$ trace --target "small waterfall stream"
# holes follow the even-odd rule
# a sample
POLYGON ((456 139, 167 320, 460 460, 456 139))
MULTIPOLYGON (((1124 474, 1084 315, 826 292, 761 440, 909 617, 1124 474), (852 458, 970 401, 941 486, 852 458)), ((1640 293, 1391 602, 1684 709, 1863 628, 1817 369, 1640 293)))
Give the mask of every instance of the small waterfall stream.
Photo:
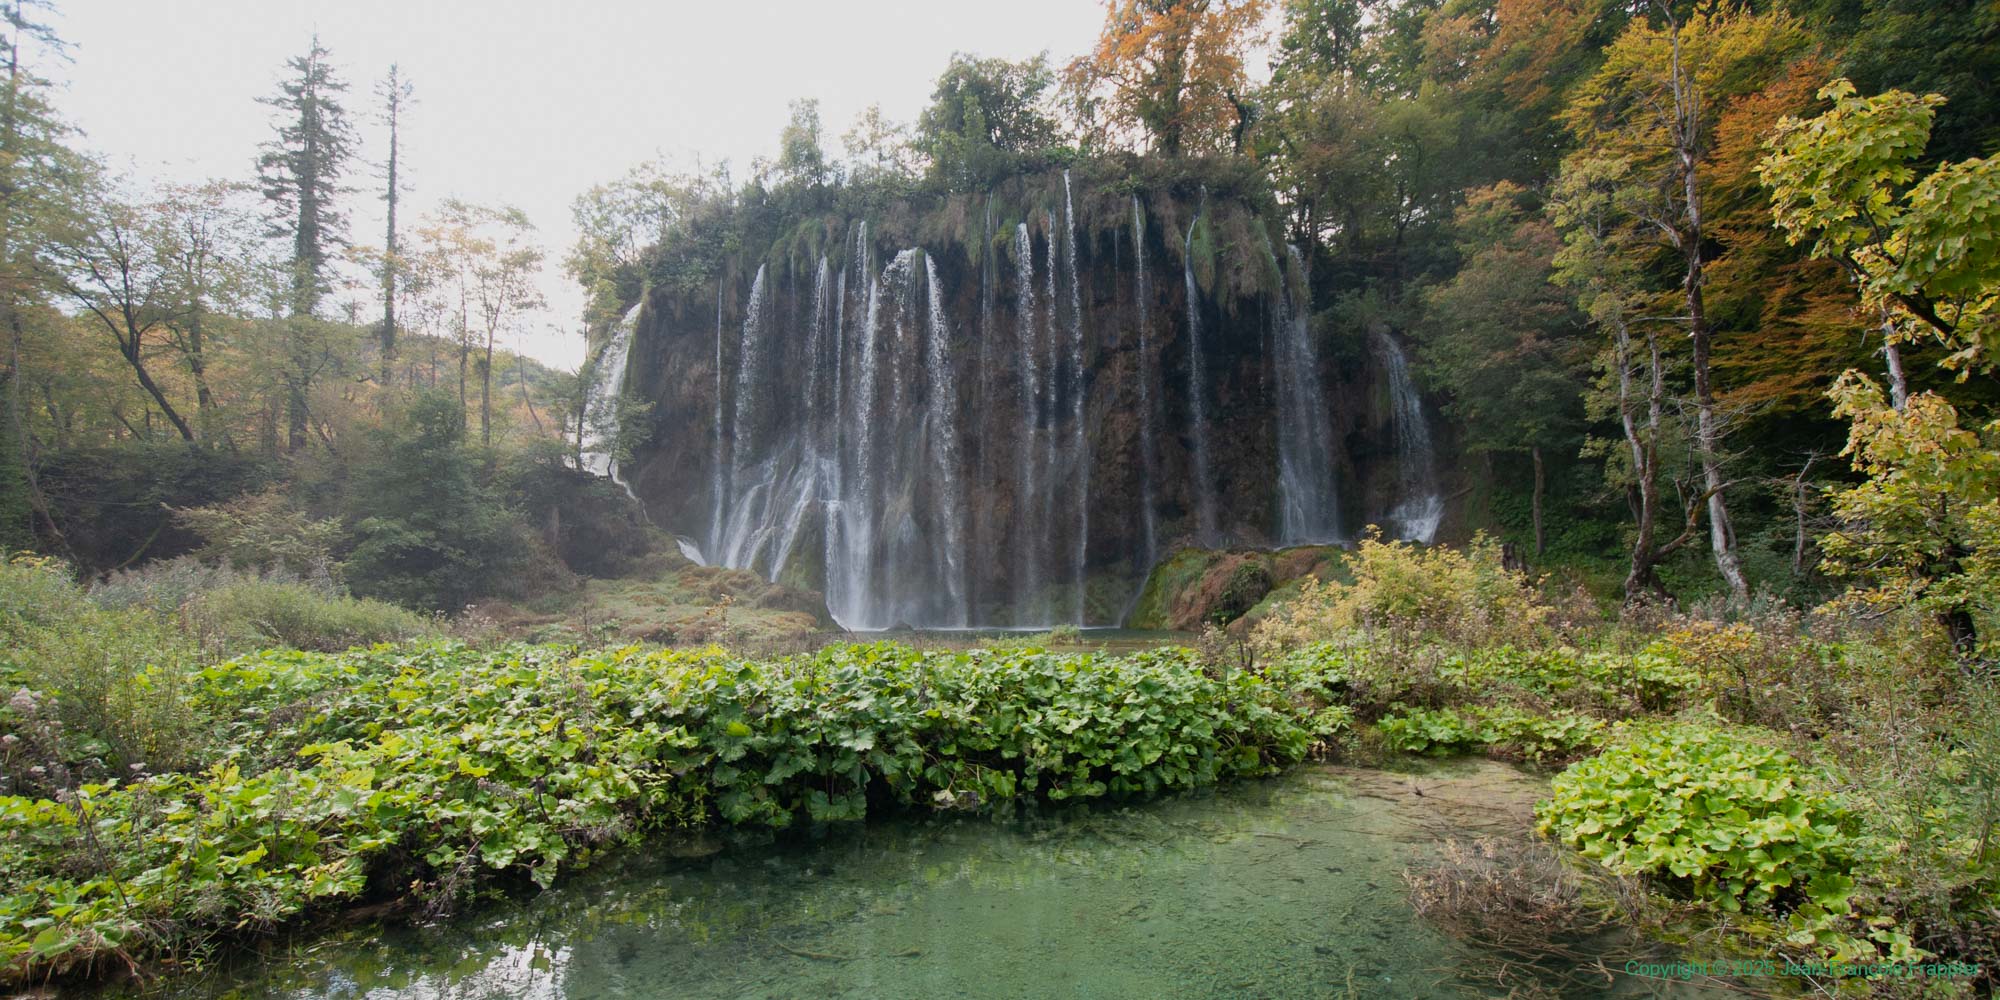
POLYGON ((1160 479, 1155 395, 1153 388, 1157 360, 1152 346, 1151 323, 1152 295, 1145 255, 1145 213, 1136 191, 1131 197, 1133 240, 1135 251, 1134 282, 1135 317, 1137 330, 1137 359, 1135 370, 1140 417, 1142 564, 1148 571, 1158 560, 1157 484, 1160 479))
POLYGON ((1073 607, 1071 621, 1082 622, 1085 617, 1091 471, 1087 432, 1087 410, 1086 389, 1088 377, 1076 248, 1076 232, 1069 171, 1063 171, 1064 212, 1064 274, 1068 292, 1067 332, 1069 344, 1068 384, 1070 397, 1071 449, 1068 462, 1073 482, 1073 508, 1076 520, 1072 567, 1073 607))
POLYGON ((624 315, 612 331, 597 359, 585 406, 584 431, 580 460, 582 470, 611 479, 636 499, 631 487, 620 471, 615 455, 621 400, 626 380, 630 348, 644 302, 642 297, 624 315))
POLYGON ((1016 443, 1019 469, 1015 508, 1016 513, 1014 592, 1014 615, 1017 620, 1034 618, 1039 614, 1034 605, 1042 592, 1044 581, 1038 577, 1044 562, 1038 558, 1045 536, 1038 521, 1039 510, 1030 510, 1031 504, 1038 506, 1042 492, 1038 461, 1043 453, 1037 444, 1043 419, 1043 383, 1038 366, 1038 330, 1032 236, 1025 221, 1016 227, 1015 241, 1018 395, 1021 422, 1016 443))
POLYGON ((1303 256, 1296 247, 1287 246, 1290 269, 1283 275, 1285 288, 1274 316, 1280 511, 1279 542, 1286 545, 1331 543, 1341 539, 1335 466, 1336 452, 1319 359, 1310 328, 1310 284, 1303 256))
POLYGON ((1216 545, 1220 537, 1209 448, 1209 432, 1206 396, 1209 382, 1206 369, 1200 290, 1194 272, 1194 233, 1201 220, 1199 211, 1190 223, 1184 242, 1183 264, 1189 341, 1188 382, 1191 427, 1193 475, 1197 512, 1197 543, 1204 545, 1216 545))
POLYGON ((1407 356, 1400 344, 1384 328, 1370 330, 1370 339, 1384 367, 1390 403, 1390 425, 1397 456, 1395 497, 1391 508, 1383 518, 1387 531, 1394 537, 1428 544, 1435 538, 1444 510, 1432 437, 1420 395, 1410 375, 1407 356))

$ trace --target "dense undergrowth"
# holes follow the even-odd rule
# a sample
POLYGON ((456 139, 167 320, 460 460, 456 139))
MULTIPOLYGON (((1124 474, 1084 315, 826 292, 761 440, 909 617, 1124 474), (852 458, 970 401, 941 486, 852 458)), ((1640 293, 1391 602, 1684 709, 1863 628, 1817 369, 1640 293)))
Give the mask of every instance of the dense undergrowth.
POLYGON ((1824 988, 1895 995, 1990 995, 2000 968, 2000 701, 1991 679, 1954 656, 1949 639, 1927 616, 1834 604, 1807 614, 1775 602, 1723 616, 1632 608, 1615 624, 1505 569, 1495 548, 1478 540, 1464 552, 1369 540, 1349 558, 1350 582, 1307 583, 1300 597, 1254 628, 1248 652, 1321 684, 1328 699, 1353 715, 1357 743, 1433 755, 1479 752, 1564 769, 1539 811, 1539 829, 1611 875, 1637 880, 1654 928, 1776 962, 1957 963, 1957 978, 1822 979, 1824 988))
MULTIPOLYGON (((1114 657, 1033 650, 924 652, 893 644, 842 646, 761 664, 715 650, 581 653, 560 647, 507 646, 484 651, 449 643, 327 653, 275 652, 246 656, 193 674, 187 708, 205 719, 214 740, 198 768, 50 788, 45 795, 1 798, 0 968, 17 980, 170 956, 193 960, 220 934, 268 929, 308 911, 373 896, 409 894, 436 910, 501 880, 547 882, 610 844, 712 821, 773 827, 861 819, 877 808, 973 808, 1026 795, 1055 800, 1150 794, 1273 772, 1331 733, 1317 706, 1261 674, 1208 672, 1183 650, 1114 657)), ((39 698, 25 692, 5 711, 17 756, 46 722, 39 698)))
MULTIPOLYGON (((79 590, 51 565, 19 560, 0 570, 0 628, 9 697, 0 719, 0 979, 17 982, 200 965, 226 943, 369 902, 431 915, 493 892, 543 885, 614 846, 714 823, 776 828, 860 820, 890 809, 982 809, 1000 802, 1138 797, 1264 774, 1314 754, 1483 753, 1561 771, 1539 813, 1541 830, 1595 867, 1643 889, 1652 925, 1770 959, 1976 963, 1988 978, 1919 984, 1933 995, 1960 995, 1990 981, 2000 932, 2000 709, 1985 682, 1954 668, 1943 640, 1915 621, 1800 614, 1773 606, 1728 621, 1665 612, 1609 624, 1579 602, 1551 601, 1480 543, 1461 553, 1370 540, 1347 559, 1342 582, 1309 583, 1244 639, 1118 656, 1049 650, 1021 640, 965 650, 846 644, 783 657, 746 658, 723 650, 469 644, 420 633, 405 641, 327 653, 366 607, 345 607, 284 630, 260 613, 254 653, 203 644, 195 606, 260 606, 304 582, 228 580, 214 587, 166 574, 79 590)), ((1509 880, 1491 864, 1478 886, 1427 896, 1470 901, 1509 880)))

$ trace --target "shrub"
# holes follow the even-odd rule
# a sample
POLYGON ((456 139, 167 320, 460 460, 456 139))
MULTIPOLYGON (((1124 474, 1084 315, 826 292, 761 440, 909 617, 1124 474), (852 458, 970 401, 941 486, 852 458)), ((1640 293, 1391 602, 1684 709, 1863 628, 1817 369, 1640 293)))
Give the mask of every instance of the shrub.
POLYGON ((198 597, 185 608, 186 621, 205 649, 218 658, 273 647, 332 652, 354 646, 396 641, 434 634, 437 629, 428 619, 400 607, 378 601, 354 598, 302 583, 250 579, 230 584, 198 597))
MULTIPOLYGON (((113 572, 103 579, 90 584, 87 590, 90 600, 99 606, 115 610, 136 607, 149 611, 164 619, 176 619, 183 609, 201 595, 240 580, 256 578, 250 574, 188 556, 154 561, 113 572)), ((289 575, 281 574, 279 579, 293 579, 289 575)))
POLYGON ((1537 807, 1539 827, 1616 873, 1649 876, 1686 896, 1736 912, 1752 910, 1787 916, 1794 946, 1823 948, 1842 958, 1873 956, 1879 944, 1897 962, 1917 956, 1907 934, 1891 925, 1860 929, 1854 917, 1855 873, 1875 853, 1858 834, 1859 821, 1831 797, 1812 788, 1811 777, 1790 754, 1761 742, 1752 731, 1701 724, 1631 725, 1599 755, 1574 764, 1555 779, 1551 798, 1537 807))
POLYGON ((8 754, 6 780, 16 788, 69 785, 76 780, 119 773, 138 763, 155 770, 180 767, 196 756, 199 723, 182 692, 184 679, 195 663, 195 648, 174 626, 140 607, 102 608, 88 600, 59 561, 17 555, 0 567, 0 670, 11 694, 17 686, 27 690, 25 697, 0 710, 0 730, 40 749, 34 760, 21 753, 8 754))
POLYGON ((288 570, 305 575, 331 575, 336 567, 331 553, 339 537, 339 523, 331 519, 313 519, 294 505, 284 491, 274 488, 209 506, 174 511, 180 524, 197 533, 207 544, 197 554, 208 560, 223 562, 238 570, 288 570))
POLYGON ((346 573, 356 593, 423 610, 455 612, 475 598, 492 594, 529 566, 528 550, 535 540, 495 491, 482 483, 474 456, 464 448, 464 422, 455 397, 425 390, 414 395, 406 414, 370 433, 363 455, 356 460, 348 500, 352 547, 347 554, 346 573))
POLYGON ((1427 710, 1417 709, 1382 718, 1376 727, 1390 749, 1441 756, 1491 749, 1536 762, 1572 758, 1580 751, 1600 744, 1606 724, 1595 718, 1574 713, 1543 715, 1507 706, 1473 706, 1462 709, 1427 710))
POLYGON ((1265 649, 1280 649, 1326 639, 1356 628, 1391 627, 1467 642, 1527 641, 1538 638, 1552 610, 1538 598, 1529 579, 1503 565, 1500 546, 1481 534, 1463 551, 1446 547, 1423 548, 1404 541, 1384 541, 1374 533, 1345 559, 1353 583, 1306 581, 1298 595, 1257 625, 1256 638, 1265 649))
POLYGON ((1550 702, 1611 715, 1621 715, 1678 710, 1703 690, 1704 676, 1678 649, 1666 643, 1655 643, 1635 652, 1587 651, 1568 646, 1522 650, 1511 646, 1476 649, 1450 656, 1439 672, 1469 697, 1511 695, 1537 702, 1550 702))

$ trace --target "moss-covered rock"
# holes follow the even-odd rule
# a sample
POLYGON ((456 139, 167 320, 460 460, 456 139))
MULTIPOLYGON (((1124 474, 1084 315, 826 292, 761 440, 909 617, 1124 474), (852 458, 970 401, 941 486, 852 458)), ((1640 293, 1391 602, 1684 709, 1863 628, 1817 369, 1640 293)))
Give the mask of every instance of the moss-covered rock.
POLYGON ((1342 550, 1334 546, 1306 546, 1272 552, 1249 550, 1180 549, 1156 566, 1125 625, 1140 629, 1197 630, 1210 625, 1225 626, 1240 621, 1253 621, 1307 577, 1332 578, 1342 550))

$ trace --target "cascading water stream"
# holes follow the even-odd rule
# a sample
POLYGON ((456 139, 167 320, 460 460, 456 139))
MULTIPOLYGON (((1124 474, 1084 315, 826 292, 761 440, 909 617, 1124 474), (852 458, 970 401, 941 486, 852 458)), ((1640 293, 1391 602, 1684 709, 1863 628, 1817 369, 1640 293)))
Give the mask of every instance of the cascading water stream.
POLYGON ((1064 270, 1068 291, 1069 389, 1070 393, 1071 449, 1069 463, 1072 473, 1076 525, 1072 569, 1073 593, 1073 622, 1085 621, 1091 471, 1087 432, 1086 369, 1085 344, 1077 263, 1075 222, 1069 171, 1063 171, 1064 194, 1064 270))
POLYGON ((626 379, 630 348, 643 304, 643 295, 624 315, 612 331, 597 359, 585 409, 585 438, 580 455, 581 467, 586 471, 611 479, 636 500, 636 496, 620 472, 615 456, 622 393, 626 379))
POLYGON ((1397 488, 1394 504, 1384 518, 1393 537, 1429 544, 1433 540, 1443 516, 1444 502, 1439 487, 1433 442, 1421 398, 1410 375, 1407 357, 1399 343, 1387 331, 1378 327, 1369 333, 1384 368, 1390 401, 1390 424, 1397 457, 1397 488))
POLYGON ((1133 237, 1135 260, 1134 276, 1138 355, 1135 374, 1141 426, 1141 518, 1144 567, 1148 572, 1158 559, 1156 484, 1159 479, 1159 464, 1154 397, 1152 386, 1155 362, 1151 334, 1151 290, 1146 263, 1144 211, 1136 192, 1131 198, 1133 237))
POLYGON ((710 522, 707 537, 707 552, 721 554, 722 519, 725 507, 727 486, 726 479, 727 456, 726 452, 724 339, 723 308, 724 294, 722 281, 718 279, 716 291, 716 318, 714 352, 714 382, 712 470, 710 522))
POLYGON ((947 596, 956 627, 967 625, 970 614, 966 599, 964 510, 959 472, 956 382, 950 355, 950 332, 944 309, 942 290, 934 262, 925 255, 927 333, 926 364, 929 370, 926 412, 925 439, 938 496, 936 508, 939 519, 947 596))
POLYGON ((1280 518, 1280 542, 1286 545, 1331 543, 1340 540, 1334 442, 1318 357, 1310 327, 1310 283, 1303 256, 1295 246, 1288 246, 1290 266, 1275 318, 1280 518))
POLYGON ((1194 271, 1193 238, 1201 217, 1199 211, 1189 226, 1184 243, 1183 263, 1189 340, 1188 385, 1191 425, 1193 475, 1197 512, 1197 542, 1206 545, 1215 544, 1218 538, 1218 520, 1211 473, 1206 396, 1207 383, 1200 293, 1194 271))
POLYGON ((1019 371, 1018 402, 1022 421, 1017 446, 1019 471, 1016 491, 1016 565, 1014 571, 1014 614, 1018 625, 1033 622, 1034 604, 1041 594, 1043 580, 1036 578, 1042 562, 1037 556, 1045 533, 1030 509, 1030 500, 1041 497, 1038 465, 1043 385, 1038 371, 1037 318, 1032 238, 1025 221, 1017 226, 1014 243, 1016 274, 1017 358, 1019 371))

